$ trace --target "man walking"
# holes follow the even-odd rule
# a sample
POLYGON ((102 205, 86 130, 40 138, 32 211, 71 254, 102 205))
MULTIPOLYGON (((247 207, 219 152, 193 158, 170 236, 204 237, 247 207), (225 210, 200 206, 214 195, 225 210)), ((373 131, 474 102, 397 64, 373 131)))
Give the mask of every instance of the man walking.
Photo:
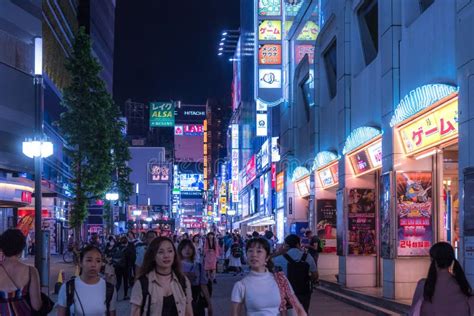
POLYGON ((276 267, 281 269, 285 274, 290 282, 297 297, 307 313, 309 312, 309 308, 312 290, 311 282, 317 278, 317 268, 312 256, 301 250, 301 240, 297 235, 291 234, 285 238, 285 249, 278 251, 273 255, 277 256, 273 259, 276 267))

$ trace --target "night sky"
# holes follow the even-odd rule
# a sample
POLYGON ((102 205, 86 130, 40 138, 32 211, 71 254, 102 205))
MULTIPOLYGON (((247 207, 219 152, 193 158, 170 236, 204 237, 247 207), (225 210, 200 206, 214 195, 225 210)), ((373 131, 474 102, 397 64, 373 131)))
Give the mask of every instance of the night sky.
POLYGON ((121 108, 126 99, 130 98, 135 101, 141 102, 174 100, 180 100, 186 104, 204 104, 209 96, 230 101, 232 74, 232 64, 223 56, 217 56, 218 45, 223 29, 237 29, 239 25, 240 5, 238 0, 208 0, 204 1, 190 0, 117 0, 115 35, 114 99, 121 108))

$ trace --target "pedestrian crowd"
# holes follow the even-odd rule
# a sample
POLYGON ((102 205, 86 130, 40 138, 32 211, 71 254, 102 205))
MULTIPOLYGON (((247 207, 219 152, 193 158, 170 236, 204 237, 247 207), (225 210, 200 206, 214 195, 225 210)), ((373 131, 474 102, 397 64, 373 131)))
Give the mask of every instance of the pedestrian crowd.
MULTIPOLYGON (((130 300, 132 316, 150 315, 183 316, 212 316, 214 312, 212 300, 213 287, 218 282, 216 272, 227 272, 242 276, 234 285, 231 294, 231 316, 240 316, 243 311, 249 316, 293 315, 304 316, 309 314, 312 290, 318 281, 318 257, 323 248, 321 241, 308 230, 302 238, 294 234, 288 235, 280 245, 271 231, 243 236, 236 232, 228 232, 223 235, 211 232, 204 235, 158 236, 156 231, 151 230, 137 235, 130 231, 126 235, 110 236, 102 243, 95 233, 86 245, 81 247, 77 260, 79 274, 61 285, 56 304, 57 316, 71 315, 116 316, 119 289, 123 288, 123 300, 130 300)), ((419 281, 413 299, 410 315, 471 315, 474 308, 472 290, 450 244, 440 241, 430 249, 431 263, 427 277, 419 281)), ((0 258, 0 316, 47 315, 53 308, 53 302, 40 289, 39 273, 36 269, 21 262, 20 257, 26 245, 26 239, 20 230, 9 229, 0 236, 0 245, 3 258, 0 258)))

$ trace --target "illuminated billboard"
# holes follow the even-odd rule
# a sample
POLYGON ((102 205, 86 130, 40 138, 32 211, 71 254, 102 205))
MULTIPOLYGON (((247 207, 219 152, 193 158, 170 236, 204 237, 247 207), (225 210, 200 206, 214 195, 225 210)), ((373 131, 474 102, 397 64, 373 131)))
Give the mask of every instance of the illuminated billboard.
POLYGON ((180 188, 181 192, 185 191, 186 192, 199 192, 203 190, 204 188, 203 178, 203 174, 180 174, 179 177, 180 184, 180 188))
POLYGON ((307 53, 308 57, 309 64, 313 64, 314 62, 314 53, 315 49, 314 45, 310 45, 306 44, 304 45, 295 45, 295 64, 299 64, 300 62, 307 53))
POLYGON ((263 45, 259 45, 259 49, 258 60, 259 64, 264 65, 280 65, 282 62, 282 48, 280 44, 265 44, 263 45))
POLYGON ((150 127, 173 127, 175 124, 174 111, 174 107, 173 103, 169 102, 151 102, 150 105, 150 127))
POLYGON ((259 32, 258 39, 261 40, 281 40, 282 38, 282 24, 280 20, 262 20, 264 21, 260 21, 258 32, 259 32))
POLYGON ((147 168, 148 172, 147 171, 148 177, 148 183, 151 184, 156 184, 170 181, 170 165, 166 163, 149 163, 147 168))
POLYGON ((259 0, 258 3, 258 14, 261 16, 277 16, 281 15, 281 0, 259 0))
POLYGON ((273 69, 265 68, 263 69, 259 69, 259 88, 264 89, 280 89, 282 86, 282 73, 281 69, 273 69))
POLYGON ((316 41, 317 37, 319 33, 319 28, 317 24, 315 22, 311 21, 307 21, 297 38, 298 41, 316 41))

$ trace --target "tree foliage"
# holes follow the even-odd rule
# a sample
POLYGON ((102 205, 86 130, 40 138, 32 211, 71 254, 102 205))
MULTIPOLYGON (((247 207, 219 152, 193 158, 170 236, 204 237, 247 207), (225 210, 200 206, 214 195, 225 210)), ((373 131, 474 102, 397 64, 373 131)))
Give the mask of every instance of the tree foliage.
POLYGON ((58 123, 59 128, 69 146, 65 149, 70 159, 74 198, 69 220, 72 227, 79 229, 87 216, 87 207, 89 199, 95 199, 102 198, 107 190, 114 186, 112 178, 116 169, 118 177, 117 182, 126 194, 126 187, 131 193, 131 185, 128 181, 129 170, 125 162, 130 159, 126 141, 122 137, 121 131, 125 124, 120 119, 120 111, 107 91, 104 81, 100 77, 101 66, 91 53, 91 40, 81 27, 76 35, 71 56, 68 58, 65 66, 71 77, 71 83, 63 92, 63 99, 62 104, 65 108, 58 123))

